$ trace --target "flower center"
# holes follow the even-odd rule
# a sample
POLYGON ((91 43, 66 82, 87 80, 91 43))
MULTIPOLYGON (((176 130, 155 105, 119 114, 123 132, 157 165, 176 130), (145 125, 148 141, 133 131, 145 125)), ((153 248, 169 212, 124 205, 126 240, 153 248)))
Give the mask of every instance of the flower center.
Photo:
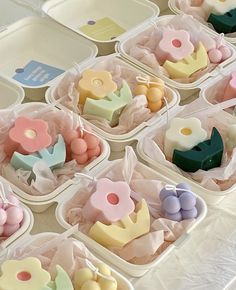
POLYGON ((117 205, 119 202, 119 198, 116 193, 109 193, 107 197, 108 202, 113 205, 117 205))
POLYGON ((175 39, 172 41, 172 45, 177 48, 181 47, 182 45, 181 41, 177 39, 175 39))
POLYGON ((192 130, 188 128, 185 128, 181 129, 181 132, 182 134, 187 136, 192 134, 192 130))
POLYGON ((35 139, 37 135, 37 132, 35 130, 31 129, 27 129, 24 131, 24 135, 28 138, 31 139, 35 139))
POLYGON ((29 281, 31 278, 31 274, 29 272, 23 271, 21 273, 20 271, 17 275, 17 279, 21 281, 29 281))
POLYGON ((94 79, 92 82, 92 83, 95 87, 99 87, 103 86, 103 81, 100 79, 94 79))

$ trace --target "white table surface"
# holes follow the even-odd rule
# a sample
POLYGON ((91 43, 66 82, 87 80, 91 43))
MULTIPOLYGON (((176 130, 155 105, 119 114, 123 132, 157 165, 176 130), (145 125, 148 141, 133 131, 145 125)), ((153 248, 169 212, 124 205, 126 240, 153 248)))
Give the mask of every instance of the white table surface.
MULTIPOLYGON (((233 280, 236 274, 236 218, 231 212, 227 212, 228 208, 234 208, 230 196, 222 206, 225 209, 209 209, 207 217, 203 223, 194 231, 188 241, 183 247, 176 250, 166 261, 161 264, 161 268, 154 269, 141 278, 131 280, 136 290, 209 290, 236 289, 236 282, 233 280)), ((25 6, 19 6, 19 0, 0 0, 0 27, 10 23, 25 16, 37 14, 38 12, 25 6)), ((38 233, 47 231, 62 232, 63 230, 57 222, 54 215, 55 204, 42 214, 34 214, 35 221, 32 233, 38 233)), ((22 3, 30 3, 35 7, 43 0, 23 0, 22 3)), ((116 158, 121 157, 121 155, 112 154, 112 158, 116 158)), ((169 13, 166 10, 164 14, 169 13)), ((164 4, 167 0, 162 1, 164 4)))

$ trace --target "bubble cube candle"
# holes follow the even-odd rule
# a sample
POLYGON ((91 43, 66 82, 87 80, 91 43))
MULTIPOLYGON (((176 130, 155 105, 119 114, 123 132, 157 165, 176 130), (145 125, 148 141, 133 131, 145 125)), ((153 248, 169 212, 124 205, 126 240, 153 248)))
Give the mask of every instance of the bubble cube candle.
POLYGON ((196 202, 196 198, 194 194, 193 194, 189 185, 185 183, 181 183, 176 186, 177 187, 171 186, 167 186, 162 189, 159 196, 162 203, 162 210, 165 218, 176 221, 180 221, 182 220, 196 218, 197 216, 196 202))

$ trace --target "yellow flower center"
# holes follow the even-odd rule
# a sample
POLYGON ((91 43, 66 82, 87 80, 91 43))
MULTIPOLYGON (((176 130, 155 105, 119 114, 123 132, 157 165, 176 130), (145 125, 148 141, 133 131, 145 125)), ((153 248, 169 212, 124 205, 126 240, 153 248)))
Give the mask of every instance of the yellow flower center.
POLYGON ((182 130, 181 128, 181 133, 186 136, 191 135, 192 134, 192 130, 189 128, 183 128, 182 130))

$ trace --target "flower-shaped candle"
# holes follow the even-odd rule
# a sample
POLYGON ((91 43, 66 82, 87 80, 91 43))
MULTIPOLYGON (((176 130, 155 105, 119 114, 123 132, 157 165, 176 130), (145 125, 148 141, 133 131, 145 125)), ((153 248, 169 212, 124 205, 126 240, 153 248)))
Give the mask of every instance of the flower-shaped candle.
POLYGON ((204 0, 201 7, 209 14, 212 13, 219 15, 221 15, 225 14, 231 10, 236 8, 236 1, 234 0, 213 0, 215 1, 209 0, 204 0))
POLYGON ((84 104, 86 100, 87 96, 89 98, 95 99, 97 100, 102 99, 108 95, 109 94, 116 91, 117 87, 116 83, 112 80, 112 76, 110 72, 106 71, 96 71, 88 69, 83 72, 81 80, 79 81, 78 88, 80 95, 79 103, 84 104))
POLYGON ((179 118, 173 118, 170 124, 170 128, 166 132, 164 142, 164 152, 167 157, 172 158, 174 149, 185 151, 192 149, 195 146, 201 142, 205 141, 207 137, 207 132, 201 127, 201 123, 199 119, 193 117, 185 119, 179 118))
POLYGON ((50 274, 41 267, 41 262, 36 258, 30 257, 23 260, 9 260, 3 263, 1 268, 2 272, 2 276, 0 278, 0 289, 6 290, 10 289, 25 290, 40 290, 48 284, 51 280, 50 274))
POLYGON ((131 191, 129 185, 125 182, 113 182, 106 178, 101 178, 97 183, 96 190, 91 196, 85 205, 82 211, 84 218, 93 222, 99 221, 105 223, 111 223, 119 221, 123 218, 128 216, 134 211, 135 207, 134 203, 130 197, 130 193, 131 191))
POLYGON ((5 143, 4 147, 6 154, 10 157, 14 151, 24 154, 30 154, 50 146, 52 141, 51 137, 48 133, 48 125, 45 121, 38 119, 31 119, 25 116, 21 116, 16 119, 14 127, 9 131, 8 138, 5 143))
POLYGON ((177 61, 181 60, 190 55, 194 52, 194 46, 191 42, 190 39, 190 35, 187 31, 183 30, 176 30, 168 28, 165 28, 163 32, 162 38, 157 47, 156 55, 161 58, 162 58, 163 61, 167 60, 172 61, 177 61))

